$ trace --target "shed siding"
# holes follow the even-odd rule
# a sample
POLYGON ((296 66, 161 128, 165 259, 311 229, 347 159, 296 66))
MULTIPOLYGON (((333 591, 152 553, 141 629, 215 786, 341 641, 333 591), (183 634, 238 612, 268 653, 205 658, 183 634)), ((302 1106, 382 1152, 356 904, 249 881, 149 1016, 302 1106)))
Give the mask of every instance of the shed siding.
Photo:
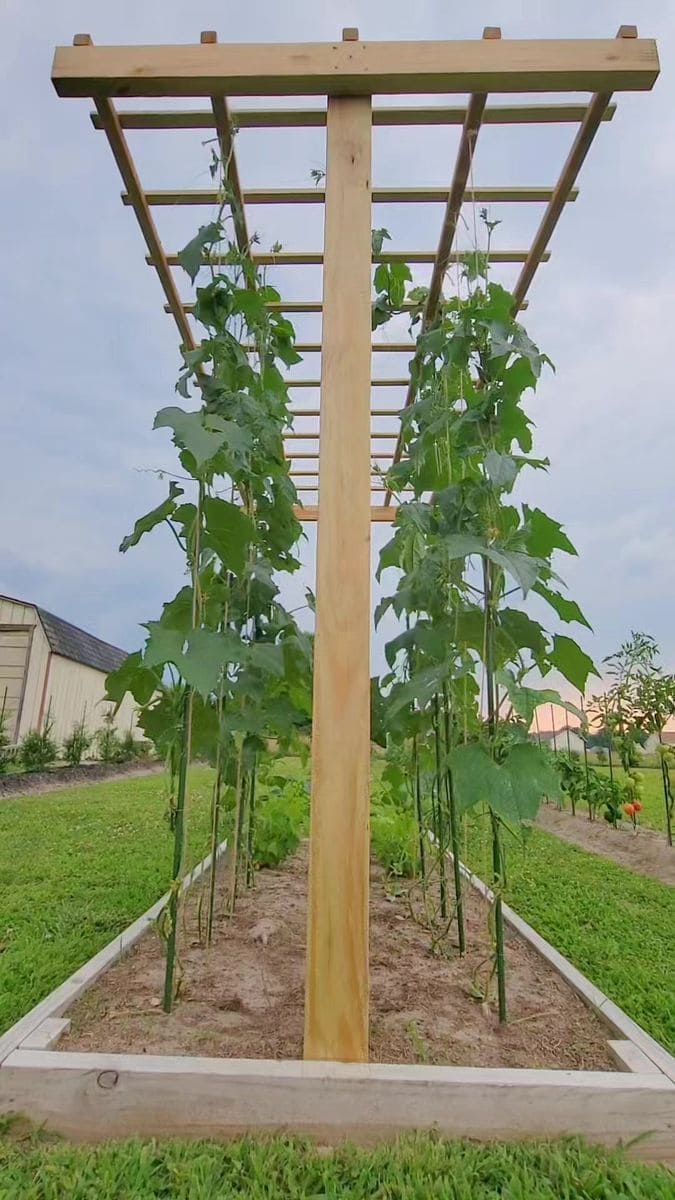
MULTIPOLYGON (((110 710, 110 702, 104 702, 106 675, 93 668, 53 653, 46 697, 51 703, 51 714, 54 720, 53 736, 57 742, 62 742, 70 733, 74 724, 79 721, 84 713, 87 727, 92 733, 103 727, 105 714, 110 710)), ((136 731, 136 709, 132 698, 128 694, 119 708, 114 724, 122 733, 131 728, 136 731)))
MULTIPOLYGON (((9 734, 17 741, 33 728, 37 728, 40 718, 40 710, 46 670, 49 658, 49 645, 37 615, 35 607, 0 597, 0 627, 7 626, 31 627, 32 635, 26 675, 23 690, 23 699, 20 722, 16 731, 10 723, 9 734)), ((0 678, 0 701, 6 683, 0 678)))

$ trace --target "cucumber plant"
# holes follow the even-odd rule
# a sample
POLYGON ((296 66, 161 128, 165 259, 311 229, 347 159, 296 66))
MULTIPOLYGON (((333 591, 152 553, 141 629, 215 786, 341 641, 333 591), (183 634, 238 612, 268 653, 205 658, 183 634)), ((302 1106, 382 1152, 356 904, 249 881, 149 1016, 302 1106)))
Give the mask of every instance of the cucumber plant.
POLYGON ((160 505, 140 518, 119 548, 125 553, 159 525, 169 527, 189 580, 164 607, 158 619, 146 622, 147 640, 108 680, 108 696, 118 704, 129 690, 141 708, 140 723, 146 735, 160 742, 170 768, 174 846, 170 898, 159 925, 167 944, 164 1007, 169 1012, 175 996, 180 882, 185 869, 189 763, 195 753, 216 766, 211 815, 211 878, 206 935, 210 941, 214 920, 216 855, 225 793, 232 821, 230 914, 234 909, 238 888, 251 882, 255 839, 256 771, 271 742, 283 753, 294 740, 297 728, 307 723, 311 710, 311 642, 280 602, 277 576, 299 569, 295 551, 302 529, 293 511, 297 499, 282 441, 290 421, 287 388, 280 368, 298 362, 293 327, 278 309, 280 296, 228 234, 233 202, 223 165, 214 156, 213 173, 218 176, 221 200, 216 218, 202 227, 178 256, 193 285, 205 267, 209 280, 196 288, 194 316, 206 332, 196 349, 182 349, 182 367, 175 390, 187 405, 165 407, 156 414, 154 428, 171 432, 180 467, 160 505))
MULTIPOLYGON (((489 823, 492 846, 494 956, 500 1020, 507 1019, 502 898, 505 879, 504 831, 520 837, 535 818, 542 795, 557 796, 560 781, 548 754, 528 738, 536 706, 549 701, 582 715, 555 692, 530 681, 556 670, 582 693, 594 664, 571 636, 549 633, 525 611, 524 603, 533 592, 564 622, 589 625, 577 604, 563 593, 553 562, 555 553, 577 553, 560 524, 538 509, 515 501, 512 493, 526 471, 546 469, 548 462, 532 455, 532 422, 524 406, 525 393, 536 388, 542 369, 549 364, 516 319, 513 295, 488 278, 488 256, 475 251, 464 262, 462 292, 441 301, 435 323, 420 333, 412 366, 416 400, 401 413, 402 458, 387 471, 385 481, 394 494, 411 489, 414 497, 398 506, 393 538, 382 550, 378 571, 397 568, 397 588, 377 606, 376 623, 390 608, 406 627, 385 647, 389 671, 381 680, 389 737, 409 750, 409 777, 429 784, 417 809, 424 836, 433 848, 441 922, 450 916, 445 878, 446 851, 451 848, 454 861, 454 903, 460 951, 464 947, 459 866, 460 823, 469 810, 484 809, 489 823)), ((378 324, 388 307, 387 291, 381 291, 373 309, 378 324)), ((407 299, 423 304, 426 291, 413 288, 407 299)))

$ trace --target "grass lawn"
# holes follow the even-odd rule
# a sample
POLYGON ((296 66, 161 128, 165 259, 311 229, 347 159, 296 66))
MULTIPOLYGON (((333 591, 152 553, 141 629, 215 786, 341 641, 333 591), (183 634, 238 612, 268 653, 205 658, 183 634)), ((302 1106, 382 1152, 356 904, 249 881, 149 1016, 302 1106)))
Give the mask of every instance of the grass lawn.
POLYGON ((5 1200, 166 1200, 215 1200, 244 1197, 248 1200, 345 1200, 429 1200, 600 1200, 672 1200, 675 1178, 667 1170, 628 1163, 623 1156, 584 1147, 579 1142, 477 1145, 428 1137, 414 1137, 369 1151, 345 1147, 328 1154, 305 1143, 285 1140, 244 1140, 227 1144, 168 1142, 117 1142, 94 1147, 30 1143, 20 1146, 0 1141, 0 1199, 5 1200))
MULTIPOLYGON (((507 839, 507 899, 517 912, 569 959, 647 1031, 675 1054, 675 956, 673 950, 673 931, 675 927, 675 889, 632 872, 604 858, 588 853, 534 828, 523 850, 513 839, 507 839)), ((465 856, 472 869, 485 880, 490 879, 489 850, 485 825, 478 817, 468 829, 465 856)))
MULTIPOLYGON (((171 878, 172 835, 165 817, 164 776, 150 775, 60 790, 42 795, 0 799, 0 1032, 14 1022, 151 905, 167 889, 171 878)), ((189 856, 191 865, 207 853, 209 796, 212 771, 197 767, 192 774, 189 856)))

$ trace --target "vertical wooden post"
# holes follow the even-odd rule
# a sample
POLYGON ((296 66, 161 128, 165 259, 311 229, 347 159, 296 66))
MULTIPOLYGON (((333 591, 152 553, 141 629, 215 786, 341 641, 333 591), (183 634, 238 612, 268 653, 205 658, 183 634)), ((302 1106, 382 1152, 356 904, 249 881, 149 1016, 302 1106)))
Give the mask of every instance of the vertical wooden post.
POLYGON ((371 97, 328 97, 318 520, 310 858, 304 1056, 308 1059, 366 1062, 368 1055, 368 998, 369 786, 370 762, 370 417, 371 319, 371 97))

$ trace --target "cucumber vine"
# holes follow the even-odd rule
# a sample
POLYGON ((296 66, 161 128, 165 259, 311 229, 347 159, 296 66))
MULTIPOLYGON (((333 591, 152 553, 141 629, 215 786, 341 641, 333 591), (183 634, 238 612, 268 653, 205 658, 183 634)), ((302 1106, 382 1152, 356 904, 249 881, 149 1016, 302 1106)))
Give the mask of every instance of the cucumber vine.
POLYGON ((277 310, 281 298, 227 233, 233 202, 221 163, 215 158, 213 171, 219 174, 221 201, 216 219, 201 228, 178 256, 193 285, 202 267, 209 268, 209 282, 196 288, 195 317, 206 332, 197 349, 182 349, 183 366, 175 390, 187 402, 195 391, 201 397, 198 408, 166 407, 156 414, 155 429, 170 429, 181 467, 180 478, 172 478, 165 500, 138 520, 120 547, 124 553, 158 525, 169 526, 191 580, 164 607, 158 620, 146 622, 146 644, 108 678, 108 696, 119 703, 128 690, 141 707, 140 722, 146 733, 165 747, 173 781, 174 850, 170 899, 160 925, 167 944, 164 1007, 169 1012, 175 996, 180 883, 185 867, 189 763, 195 753, 208 758, 216 767, 211 812, 211 870, 206 937, 210 942, 214 921, 216 855, 223 802, 233 814, 230 914, 234 908, 238 888, 252 882, 257 766, 272 743, 282 752, 295 742, 298 729, 308 723, 311 713, 311 640, 281 604, 275 577, 299 569, 295 549, 303 531, 293 511, 297 498, 282 440, 290 423, 288 390, 279 366, 299 362, 292 324, 277 310))
MULTIPOLYGON (((388 738, 397 748, 395 771, 401 772, 401 747, 408 758, 405 772, 420 825, 420 845, 426 845, 425 912, 437 948, 456 918, 460 952, 465 946, 460 868, 461 824, 469 810, 485 812, 492 842, 493 934, 500 1020, 507 1019, 502 898, 506 875, 503 832, 521 836, 535 817, 542 796, 556 796, 560 782, 548 755, 528 737, 536 706, 550 701, 578 712, 551 689, 532 684, 530 676, 559 672, 581 693, 595 667, 572 637, 549 633, 517 602, 534 592, 565 622, 588 624, 577 604, 563 593, 552 560, 556 552, 577 553, 560 525, 539 509, 514 501, 513 492, 526 469, 544 470, 549 463, 532 455, 532 422, 524 407, 524 394, 536 388, 542 369, 550 364, 515 318, 514 296, 488 277, 488 255, 475 251, 464 258, 462 293, 441 300, 436 322, 419 334, 412 369, 416 399, 401 414, 402 457, 383 476, 392 493, 412 489, 413 498, 399 504, 393 537, 381 552, 378 577, 389 567, 398 570, 396 589, 377 606, 376 623, 390 608, 406 627, 386 645, 389 672, 379 680, 388 738), (445 863, 450 848, 454 863, 454 903, 449 906, 445 863)), ((373 325, 401 308, 401 286, 379 272, 373 325)), ((426 291, 412 288, 407 299, 419 305, 412 318, 413 331, 419 322, 426 291)))

